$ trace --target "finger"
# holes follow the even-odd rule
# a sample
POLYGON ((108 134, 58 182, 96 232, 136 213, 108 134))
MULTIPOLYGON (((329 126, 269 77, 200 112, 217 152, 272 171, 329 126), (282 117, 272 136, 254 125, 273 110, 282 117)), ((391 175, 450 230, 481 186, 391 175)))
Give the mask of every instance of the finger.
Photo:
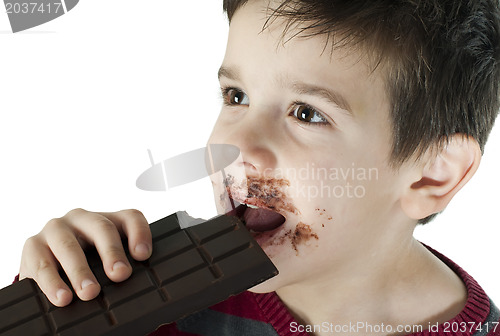
POLYGON ((66 215, 73 230, 85 240, 94 244, 102 261, 105 272, 109 279, 113 281, 118 282, 125 280, 131 275, 132 269, 125 254, 119 232, 119 228, 110 220, 101 214, 87 211, 82 209, 75 209, 66 215))
POLYGON ((97 281, 89 266, 85 255, 74 233, 69 229, 67 224, 64 219, 52 219, 46 226, 44 233, 46 243, 66 274, 75 292, 81 300, 87 301, 96 297, 100 291, 100 286, 97 281))
POLYGON ((149 225, 145 217, 140 211, 133 209, 128 209, 117 212, 107 213, 99 213, 109 219, 118 226, 128 239, 128 246, 131 256, 136 260, 142 261, 147 259, 151 256, 152 250, 152 237, 149 225))
POLYGON ((56 306, 61 307, 68 305, 72 300, 72 293, 67 285, 61 278, 58 271, 58 266, 55 259, 50 250, 44 243, 41 243, 39 237, 35 236, 28 239, 25 244, 23 249, 21 266, 19 276, 20 279, 31 278, 36 281, 42 292, 46 295, 50 302, 56 306))

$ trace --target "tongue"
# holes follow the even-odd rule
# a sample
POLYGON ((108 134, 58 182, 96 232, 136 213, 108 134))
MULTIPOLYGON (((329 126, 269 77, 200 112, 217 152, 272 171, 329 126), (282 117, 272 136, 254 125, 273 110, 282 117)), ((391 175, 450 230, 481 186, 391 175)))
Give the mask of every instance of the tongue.
POLYGON ((260 208, 256 209, 247 207, 243 215, 243 218, 247 227, 252 230, 260 232, 272 230, 278 227, 285 222, 285 218, 281 215, 273 211, 265 209, 260 208))

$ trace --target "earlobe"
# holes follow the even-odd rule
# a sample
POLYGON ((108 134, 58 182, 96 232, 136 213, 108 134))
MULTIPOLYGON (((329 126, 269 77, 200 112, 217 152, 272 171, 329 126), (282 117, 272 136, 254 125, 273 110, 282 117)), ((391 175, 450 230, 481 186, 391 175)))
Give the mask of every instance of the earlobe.
POLYGON ((401 205, 403 210, 410 218, 418 220, 439 212, 444 210, 454 196, 472 177, 478 168, 481 158, 481 151, 479 145, 475 139, 459 134, 450 137, 448 142, 435 154, 427 160, 423 160, 414 166, 415 174, 412 174, 413 180, 408 183, 404 194, 401 199, 401 205))

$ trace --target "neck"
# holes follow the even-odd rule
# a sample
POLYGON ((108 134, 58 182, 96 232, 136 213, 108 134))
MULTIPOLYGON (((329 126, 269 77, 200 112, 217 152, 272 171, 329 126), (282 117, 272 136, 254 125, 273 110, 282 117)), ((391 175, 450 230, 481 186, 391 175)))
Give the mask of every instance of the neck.
MULTIPOLYGON (((425 331, 429 323, 444 322, 458 314, 465 305, 466 291, 462 281, 445 265, 410 235, 406 237, 400 237, 390 245, 385 240, 383 244, 362 245, 363 252, 355 256, 347 263, 327 273, 323 277, 312 279, 306 282, 292 284, 277 290, 277 294, 299 322, 305 325, 321 325, 325 322, 340 326, 364 323, 374 326, 389 325, 421 325, 425 331)), ((315 335, 330 335, 333 333, 318 331, 315 335)), ((367 334, 374 334, 373 331, 367 330, 367 334)), ((356 335, 363 335, 363 329, 356 335)), ((347 330, 347 334, 352 334, 352 330, 347 330)))

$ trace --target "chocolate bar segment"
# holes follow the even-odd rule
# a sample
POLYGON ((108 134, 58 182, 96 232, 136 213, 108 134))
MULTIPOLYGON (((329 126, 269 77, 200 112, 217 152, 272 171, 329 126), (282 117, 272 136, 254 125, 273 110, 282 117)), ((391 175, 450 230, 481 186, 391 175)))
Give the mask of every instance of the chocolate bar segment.
POLYGON ((150 225, 153 238, 153 254, 149 260, 142 262, 135 261, 130 257, 124 241, 125 250, 134 270, 130 278, 123 282, 114 283, 106 277, 99 257, 95 249, 86 252, 88 261, 102 288, 98 298, 86 302, 79 300, 75 294, 72 304, 61 308, 51 304, 32 279, 25 279, 0 290, 0 335, 57 335, 61 336, 70 335, 131 335, 143 336, 155 330, 159 325, 169 323, 215 304, 258 284, 277 274, 277 270, 238 218, 223 215, 191 228, 181 229, 175 213, 150 225))

